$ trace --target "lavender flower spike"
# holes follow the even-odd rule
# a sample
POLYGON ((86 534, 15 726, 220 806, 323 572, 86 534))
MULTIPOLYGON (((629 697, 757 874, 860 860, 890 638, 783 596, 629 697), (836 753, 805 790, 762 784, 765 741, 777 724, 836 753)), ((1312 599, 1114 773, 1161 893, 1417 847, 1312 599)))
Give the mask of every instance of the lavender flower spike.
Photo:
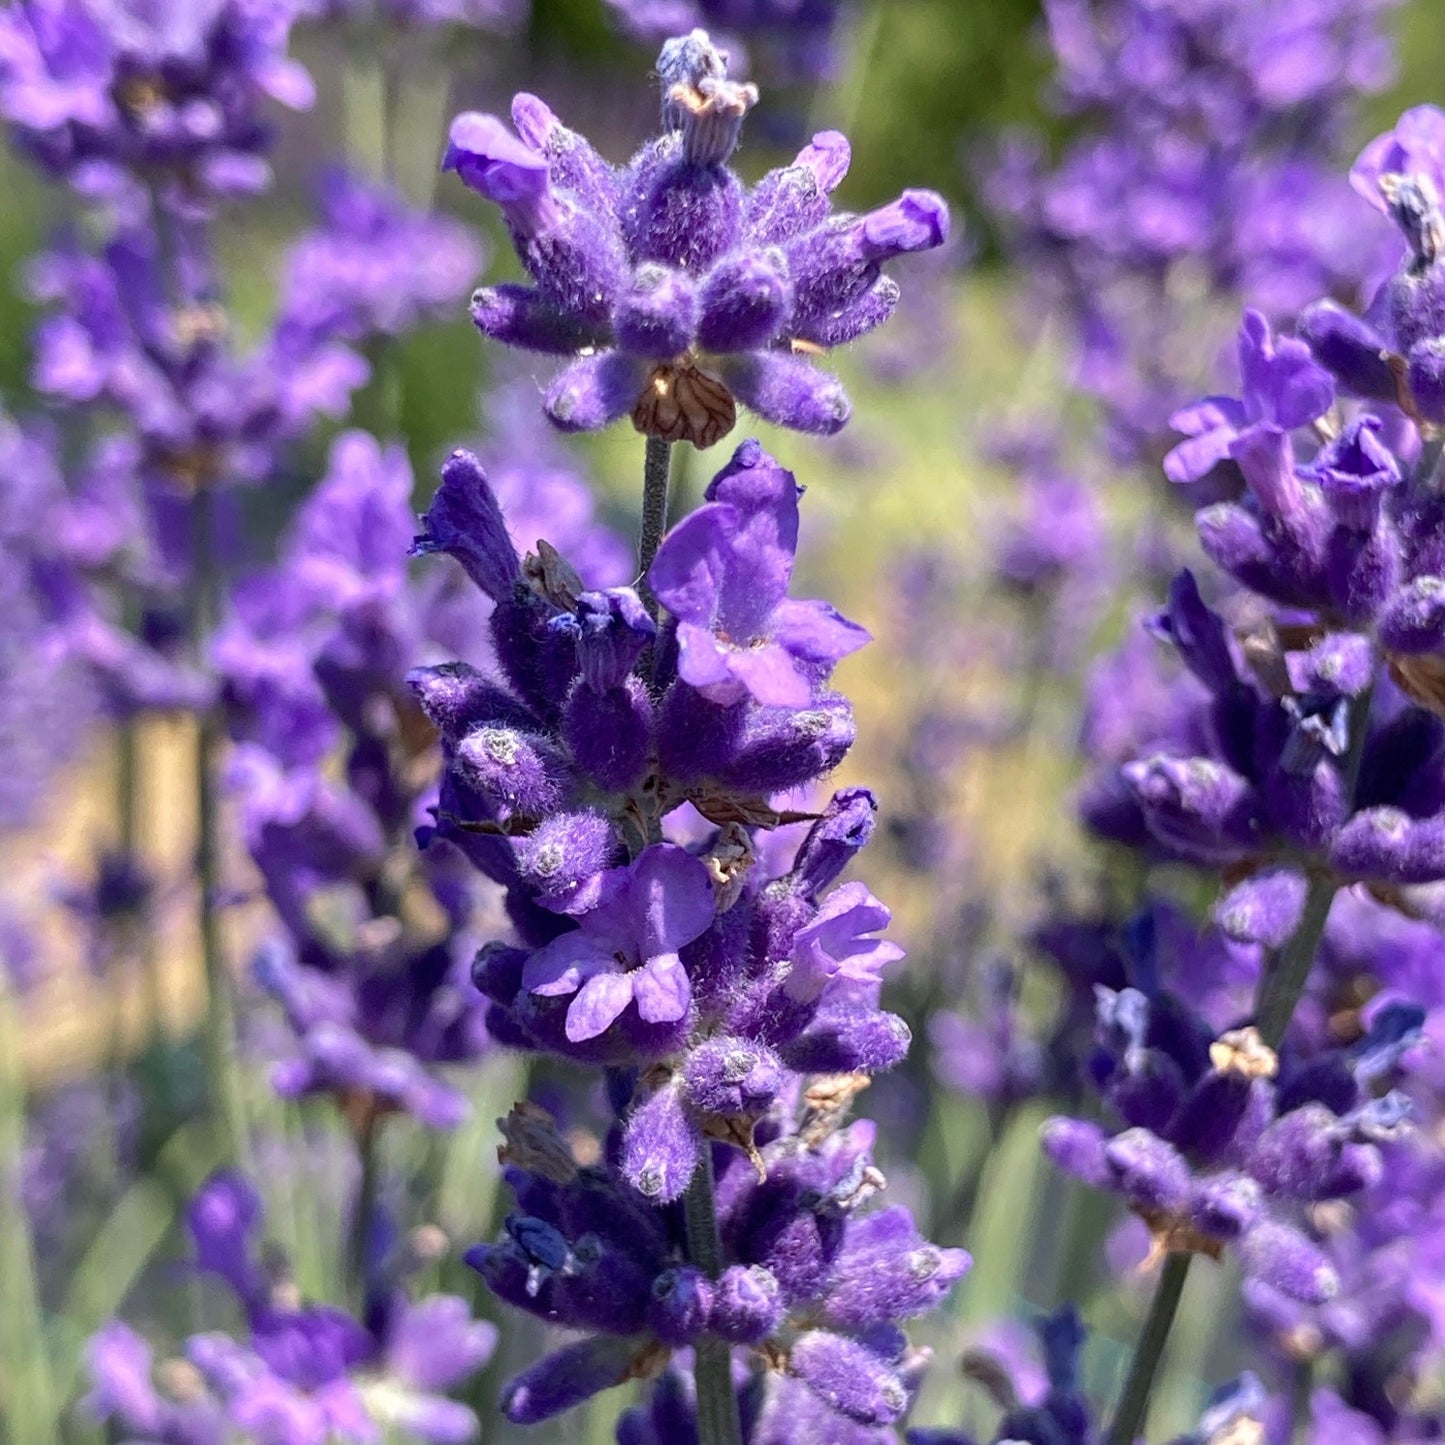
POLYGON ((514 134, 495 116, 467 112, 454 120, 442 166, 501 209, 532 286, 507 283, 476 292, 472 318, 484 333, 509 345, 574 359, 555 377, 546 395, 547 414, 563 431, 594 430, 630 414, 636 428, 647 435, 708 448, 733 429, 739 401, 780 426, 828 435, 846 424, 851 407, 840 385, 803 355, 854 340, 888 318, 898 291, 881 273, 886 260, 941 245, 949 233, 947 204, 933 191, 907 191, 897 201, 865 216, 832 215, 828 194, 846 169, 847 142, 833 132, 817 135, 791 166, 770 172, 749 192, 727 165, 758 90, 728 79, 726 58, 700 29, 665 44, 657 67, 663 86, 663 134, 645 146, 625 169, 614 169, 533 95, 513 98, 514 134))

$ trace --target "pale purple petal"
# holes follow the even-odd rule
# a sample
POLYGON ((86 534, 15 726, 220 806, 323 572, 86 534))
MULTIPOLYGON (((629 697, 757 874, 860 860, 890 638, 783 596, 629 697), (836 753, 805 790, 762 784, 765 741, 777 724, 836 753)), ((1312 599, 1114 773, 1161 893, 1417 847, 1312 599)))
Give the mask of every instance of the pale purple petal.
POLYGON ((595 974, 585 982, 569 1008, 565 1029, 567 1038, 574 1043, 586 1041, 602 1033, 621 1015, 633 998, 633 981, 636 975, 631 973, 603 972, 595 974))
POLYGON ((629 898, 642 960, 646 961, 671 953, 702 935, 714 918, 715 906, 713 888, 706 866, 681 847, 671 844, 657 844, 646 849, 634 863, 629 898))
POLYGON ((748 692, 761 705, 795 708, 805 708, 811 699, 811 689, 806 678, 800 673, 793 659, 783 647, 775 642, 756 647, 731 651, 727 657, 727 665, 731 674, 742 682, 748 692))
POLYGON ((523 969, 522 984, 527 991, 546 997, 556 997, 576 992, 585 981, 604 971, 615 972, 619 967, 613 951, 580 930, 563 935, 542 946, 529 957, 523 969))
POLYGON ((673 1022, 686 1014, 691 998, 691 982, 677 954, 665 954, 652 959, 632 975, 633 992, 640 1016, 647 1022, 656 1023, 673 1022))
POLYGON ((861 648, 872 639, 866 629, 839 614, 831 605, 823 601, 784 599, 774 611, 771 623, 772 637, 792 654, 809 662, 831 665, 861 648))
POLYGON ((707 627, 691 622, 680 622, 677 629, 679 676, 711 702, 721 706, 728 706, 742 698, 746 691, 745 685, 733 676, 728 664, 731 650, 707 627))

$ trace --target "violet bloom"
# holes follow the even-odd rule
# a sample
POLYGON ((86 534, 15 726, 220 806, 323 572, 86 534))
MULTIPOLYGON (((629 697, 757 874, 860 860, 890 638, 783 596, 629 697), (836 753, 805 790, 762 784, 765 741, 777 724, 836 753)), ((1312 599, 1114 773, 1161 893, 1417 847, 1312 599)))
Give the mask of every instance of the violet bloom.
POLYGON ((679 676, 710 702, 726 707, 749 695, 763 705, 802 707, 811 699, 812 681, 869 640, 869 634, 821 601, 792 600, 786 596, 797 549, 799 489, 792 473, 774 463, 754 440, 740 446, 730 466, 708 486, 707 501, 668 533, 648 577, 656 597, 676 621, 679 676))
POLYGON ((664 84, 662 137, 650 143, 622 171, 613 168, 533 95, 513 99, 514 136, 496 116, 468 112, 455 118, 443 165, 502 209, 516 249, 534 284, 486 287, 473 298, 473 318, 484 333, 513 346, 575 359, 552 381, 544 404, 554 423, 567 431, 596 430, 626 415, 647 435, 709 447, 733 429, 737 400, 780 426, 831 434, 845 424, 851 407, 839 384, 798 354, 850 342, 884 321, 897 303, 898 287, 880 271, 886 259, 942 244, 949 228, 946 205, 933 191, 906 191, 896 202, 863 216, 832 215, 828 195, 848 169, 848 143, 838 132, 821 132, 789 168, 772 171, 748 192, 726 165, 757 91, 727 79, 725 60, 701 30, 666 43, 657 65, 664 84))
POLYGON ((1301 340, 1273 337, 1267 320, 1258 311, 1246 310, 1238 337, 1238 357, 1243 390, 1242 399, 1214 396, 1174 413, 1169 425, 1191 439, 1176 446, 1164 460, 1165 475, 1173 482, 1195 482, 1225 459, 1235 459, 1247 471, 1258 448, 1287 445, 1282 436, 1323 416, 1335 399, 1331 376, 1312 359, 1309 349, 1301 340))
POLYGON ((547 998, 576 994, 567 1012, 566 1036, 576 1043, 598 1036, 635 1003, 640 1017, 650 1023, 671 1023, 685 1016, 691 1000, 691 985, 677 950, 696 939, 711 923, 715 907, 711 882, 704 864, 674 845, 662 844, 647 848, 633 864, 603 880, 601 902, 580 916, 578 931, 562 935, 531 954, 523 974, 523 988, 547 998))
POLYGON ((267 100, 304 110, 315 94, 307 70, 286 55, 293 10, 290 0, 124 0, 105 6, 90 0, 24 0, 0 13, 0 109, 26 150, 46 169, 86 195, 136 205, 144 202, 140 175, 157 176, 166 203, 187 210, 215 196, 253 192, 268 184, 270 132, 261 115, 267 100))
POLYGON ((117 1320, 92 1338, 87 1361, 93 1384, 85 1405, 92 1416, 141 1437, 188 1445, 219 1445, 234 1434, 259 1445, 373 1445, 392 1429, 435 1445, 460 1445, 477 1437, 477 1422, 471 1410, 444 1396, 484 1364, 497 1342, 494 1326, 472 1320, 463 1300, 435 1294, 412 1304, 395 1277, 387 1278, 373 1264, 365 1323, 336 1308, 299 1302, 292 1287, 272 1280, 258 1258, 261 1200, 249 1182, 237 1174, 218 1173, 204 1184, 189 1206, 187 1222, 195 1250, 197 1271, 222 1282, 246 1321, 239 1338, 218 1332, 193 1335, 185 1343, 187 1394, 177 1403, 163 1397, 152 1382, 152 1352, 141 1338, 117 1320))
POLYGON ((322 178, 319 187, 321 225, 296 240, 287 253, 278 328, 355 343, 371 336, 401 336, 425 321, 449 316, 482 265, 484 253, 470 230, 451 218, 413 210, 389 189, 337 168, 322 178))

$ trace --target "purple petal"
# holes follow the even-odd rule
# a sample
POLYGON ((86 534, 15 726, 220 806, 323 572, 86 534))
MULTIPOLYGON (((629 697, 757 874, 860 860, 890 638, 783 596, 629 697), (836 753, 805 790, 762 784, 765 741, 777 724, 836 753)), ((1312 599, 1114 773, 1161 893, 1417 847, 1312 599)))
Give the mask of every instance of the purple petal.
POLYGON ((574 931, 563 935, 538 949, 528 959, 523 970, 522 985, 525 990, 546 997, 556 997, 576 992, 585 982, 602 972, 616 972, 618 964, 611 950, 580 931, 574 931))
POLYGON ((774 611, 770 629, 775 640, 794 656, 813 663, 831 665, 871 642, 871 635, 866 629, 844 617, 824 601, 784 599, 774 611))
POLYGON ((652 959, 632 975, 632 985, 640 1016, 649 1023, 673 1022, 686 1014, 691 998, 690 980, 677 954, 666 954, 652 959))
POLYGON ((585 982, 570 1006, 567 1016, 565 1030, 567 1038, 574 1043, 586 1041, 604 1032, 624 1011, 632 1000, 635 974, 616 972, 598 972, 585 982))
POLYGON ((768 643, 758 647, 730 650, 725 658, 729 672, 743 683, 748 693, 762 705, 795 708, 806 707, 811 697, 811 689, 806 678, 799 672, 790 654, 776 643, 768 643))
POLYGON ((646 849, 635 862, 629 892, 629 903, 644 961, 668 955, 700 936, 714 919, 715 903, 711 880, 704 864, 684 849, 672 844, 657 844, 646 849))

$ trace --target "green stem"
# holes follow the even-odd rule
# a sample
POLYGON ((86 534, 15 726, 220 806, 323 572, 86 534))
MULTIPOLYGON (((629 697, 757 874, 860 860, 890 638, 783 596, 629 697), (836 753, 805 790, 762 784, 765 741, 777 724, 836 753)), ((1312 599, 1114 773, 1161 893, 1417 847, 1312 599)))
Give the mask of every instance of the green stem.
POLYGON ((1311 875, 1299 926, 1261 981, 1260 997, 1255 1013, 1255 1023, 1263 1042, 1272 1049, 1278 1048, 1304 990, 1338 885, 1331 875, 1322 872, 1311 875))
MULTIPOLYGON (((195 755, 195 779, 197 822, 196 860, 198 887, 198 921, 207 994, 204 1040, 207 1083, 213 1119, 221 1134, 223 1157, 245 1168, 249 1165, 249 1147, 236 1046, 234 1004, 218 905, 221 866, 220 817, 216 764, 224 734, 216 708, 208 707, 199 715, 195 755)), ((193 501, 193 637, 197 659, 204 661, 204 648, 219 615, 219 581, 214 542, 214 510, 211 490, 203 486, 193 501)))
POLYGON ((672 443, 650 435, 646 440, 642 517, 639 550, 639 592, 649 613, 656 620, 659 610, 658 603, 650 588, 647 575, 659 548, 666 525, 672 443))
POLYGON ((1186 1253, 1171 1253, 1166 1258, 1145 1325, 1137 1343, 1124 1388, 1107 1439, 1107 1445, 1134 1445, 1144 1421, 1154 1380, 1182 1295, 1192 1257, 1186 1253))
MULTIPOLYGON (((741 1427, 731 1377, 731 1349, 725 1341, 707 1335, 695 1346, 695 1370, 699 1445, 742 1445, 741 1427)), ((705 1143, 702 1158, 683 1198, 689 1260, 714 1280, 722 1269, 722 1250, 716 1222, 711 1146, 705 1143)))
POLYGON ((379 1135, 378 1120, 374 1114, 369 1114, 356 1128, 356 1138, 361 1170, 356 1203, 351 1222, 347 1262, 350 1282, 360 1307, 365 1310, 367 1285, 367 1262, 379 1182, 379 1135))

